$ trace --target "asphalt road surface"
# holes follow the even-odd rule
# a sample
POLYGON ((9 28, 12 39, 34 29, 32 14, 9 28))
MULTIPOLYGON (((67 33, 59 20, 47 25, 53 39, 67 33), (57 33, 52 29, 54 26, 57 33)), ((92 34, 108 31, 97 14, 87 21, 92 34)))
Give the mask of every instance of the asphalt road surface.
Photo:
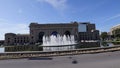
POLYGON ((108 52, 106 53, 92 54, 76 55, 70 56, 66 56, 52 57, 46 58, 44 57, 40 58, 36 58, 20 59, 14 59, 4 60, 0 60, 0 68, 120 68, 120 51, 116 51, 118 52, 108 52))

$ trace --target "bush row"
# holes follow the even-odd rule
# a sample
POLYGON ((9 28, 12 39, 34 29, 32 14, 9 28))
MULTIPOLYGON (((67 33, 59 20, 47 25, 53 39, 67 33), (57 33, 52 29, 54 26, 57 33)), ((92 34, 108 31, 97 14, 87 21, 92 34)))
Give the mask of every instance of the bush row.
POLYGON ((40 46, 32 45, 26 45, 28 46, 24 45, 19 46, 21 45, 17 46, 6 46, 5 48, 5 52, 10 52, 23 51, 42 51, 44 49, 40 46))
POLYGON ((113 41, 112 43, 115 45, 119 45, 120 43, 120 41, 113 41))

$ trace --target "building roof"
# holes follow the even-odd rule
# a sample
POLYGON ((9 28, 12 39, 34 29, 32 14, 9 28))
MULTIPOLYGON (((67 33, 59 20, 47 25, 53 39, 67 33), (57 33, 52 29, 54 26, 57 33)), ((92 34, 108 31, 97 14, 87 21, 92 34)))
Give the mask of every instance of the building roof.
POLYGON ((15 34, 18 36, 29 36, 31 34, 15 34))

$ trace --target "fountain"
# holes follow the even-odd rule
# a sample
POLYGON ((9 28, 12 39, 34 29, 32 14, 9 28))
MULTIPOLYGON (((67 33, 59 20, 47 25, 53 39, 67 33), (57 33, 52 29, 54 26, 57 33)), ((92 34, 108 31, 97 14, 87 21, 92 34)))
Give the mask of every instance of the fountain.
POLYGON ((68 50, 75 49, 75 45, 74 47, 75 43, 76 45, 75 40, 73 35, 68 36, 64 35, 65 36, 57 35, 52 35, 50 36, 43 36, 43 46, 42 44, 43 48, 43 51, 55 51, 68 50))

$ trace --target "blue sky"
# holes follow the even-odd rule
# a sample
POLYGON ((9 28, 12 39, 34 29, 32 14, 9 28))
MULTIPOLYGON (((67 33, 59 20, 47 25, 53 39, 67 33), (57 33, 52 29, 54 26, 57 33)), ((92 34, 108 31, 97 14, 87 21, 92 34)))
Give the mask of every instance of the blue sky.
POLYGON ((0 35, 0 39, 4 39, 4 34, 9 32, 16 33, 29 33, 29 27, 28 27, 31 22, 46 23, 68 23, 73 21, 84 22, 88 22, 95 23, 98 30, 103 31, 109 31, 111 27, 120 23, 120 0, 0 0, 0 35))

